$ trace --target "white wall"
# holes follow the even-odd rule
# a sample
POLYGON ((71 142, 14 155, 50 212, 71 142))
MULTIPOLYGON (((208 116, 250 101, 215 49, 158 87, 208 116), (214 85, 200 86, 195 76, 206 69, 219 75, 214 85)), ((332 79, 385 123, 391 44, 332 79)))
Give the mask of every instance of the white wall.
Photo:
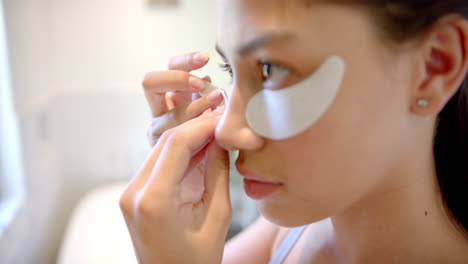
POLYGON ((96 186, 120 180, 129 180, 144 158, 148 149, 145 137, 145 131, 148 115, 140 83, 145 72, 155 69, 164 69, 169 58, 173 55, 194 50, 206 51, 214 56, 209 66, 196 74, 201 76, 210 73, 217 84, 226 85, 228 77, 217 69, 217 64, 222 61, 214 53, 215 35, 215 15, 212 0, 181 0, 178 9, 149 7, 145 0, 4 0, 8 31, 15 102, 20 119, 25 167, 27 195, 25 203, 13 225, 0 240, 0 263, 54 263, 64 228, 72 209, 83 194, 96 186))
POLYGON ((9 225, 23 199, 23 170, 19 131, 18 128, 18 122, 12 101, 12 96, 10 74, 9 58, 6 35, 6 31, 3 7, 3 2, 0 2, 0 96, 0 179, 1 183, 0 188, 0 214, 0 237, 3 232, 4 227, 9 225))

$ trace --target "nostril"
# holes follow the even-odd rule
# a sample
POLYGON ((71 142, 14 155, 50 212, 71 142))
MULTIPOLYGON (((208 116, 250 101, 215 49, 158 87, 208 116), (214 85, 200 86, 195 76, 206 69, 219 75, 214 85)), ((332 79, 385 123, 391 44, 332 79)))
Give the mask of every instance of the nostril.
POLYGON ((248 127, 244 127, 236 129, 228 129, 218 126, 215 133, 215 139, 219 145, 223 148, 228 151, 247 150, 257 150, 261 148, 264 143, 264 139, 254 133, 248 127))
POLYGON ((229 101, 225 102, 225 107, 222 111, 224 111, 215 131, 215 139, 219 145, 227 151, 246 150, 255 150, 263 146, 263 138, 254 133, 248 125, 245 119, 245 105, 243 104, 243 100, 238 93, 237 95, 235 88, 231 93, 229 101))
POLYGON ((235 151, 239 150, 235 148, 234 147, 233 145, 229 145, 224 142, 220 141, 217 141, 219 146, 225 150, 228 151, 235 151))

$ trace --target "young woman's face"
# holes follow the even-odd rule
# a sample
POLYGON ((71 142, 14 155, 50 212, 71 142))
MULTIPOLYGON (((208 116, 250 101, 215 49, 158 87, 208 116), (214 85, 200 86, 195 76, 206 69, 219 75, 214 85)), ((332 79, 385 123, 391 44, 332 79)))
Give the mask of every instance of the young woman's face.
POLYGON ((411 71, 408 65, 410 55, 403 53, 392 53, 378 36, 378 30, 368 14, 356 7, 332 4, 327 1, 310 1, 310 7, 302 1, 268 0, 218 0, 218 48, 233 70, 232 90, 224 115, 216 130, 216 141, 228 150, 240 150, 236 165, 243 170, 247 170, 258 176, 282 184, 276 191, 258 201, 259 209, 264 216, 272 221, 285 226, 296 226, 319 220, 334 215, 370 193, 378 191, 390 178, 399 164, 405 161, 412 141, 405 134, 409 120, 409 90, 411 71), (247 125, 245 117, 246 105, 255 94, 263 89, 283 89, 306 79, 329 57, 335 55, 340 56, 346 61, 346 73, 340 90, 334 102, 317 122, 303 133, 286 140, 277 141, 259 137, 247 125))

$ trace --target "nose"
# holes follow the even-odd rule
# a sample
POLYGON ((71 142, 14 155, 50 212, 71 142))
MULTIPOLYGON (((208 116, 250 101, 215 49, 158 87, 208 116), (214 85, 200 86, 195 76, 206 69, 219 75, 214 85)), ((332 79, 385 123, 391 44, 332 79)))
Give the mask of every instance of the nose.
POLYGON ((258 150, 264 145, 264 139, 251 130, 247 123, 245 116, 247 101, 245 93, 244 96, 235 84, 232 88, 231 94, 225 108, 224 112, 216 128, 215 134, 215 138, 219 145, 225 149, 230 151, 241 150, 258 150))

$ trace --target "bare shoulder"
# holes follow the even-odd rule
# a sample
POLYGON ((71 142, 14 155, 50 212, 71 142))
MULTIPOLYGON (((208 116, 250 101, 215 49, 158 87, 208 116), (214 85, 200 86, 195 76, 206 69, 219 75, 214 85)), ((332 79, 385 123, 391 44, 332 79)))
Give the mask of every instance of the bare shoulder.
MULTIPOLYGON (((304 241, 309 243, 315 241, 320 241, 326 237, 330 230, 331 223, 329 219, 326 219, 321 221, 309 224, 303 233, 301 237, 298 242, 298 244, 303 244, 304 241)), ((289 232, 292 228, 282 227, 278 227, 278 231, 272 248, 272 252, 275 252, 281 244, 284 239, 289 232)))
MULTIPOLYGON (((282 227, 274 224, 260 216, 254 223, 226 243, 222 262, 223 264, 240 263, 267 263, 278 248, 288 233, 293 228, 282 227)), ((295 263, 294 259, 298 259, 302 252, 306 248, 313 247, 313 244, 323 240, 322 239, 326 234, 329 229, 328 220, 310 224, 307 228, 291 252, 288 263, 295 263), (294 262, 289 262, 292 258, 294 262)))
POLYGON ((278 234, 280 227, 270 222, 263 217, 259 217, 253 224, 227 242, 225 246, 222 264, 239 263, 268 263, 272 250, 272 248, 278 234))
POLYGON ((272 254, 277 251, 277 250, 286 236, 292 228, 278 226, 278 230, 272 246, 272 251, 271 249, 272 254))
MULTIPOLYGON (((284 263, 312 263, 312 260, 317 260, 318 254, 318 249, 322 248, 321 244, 328 239, 326 238, 330 235, 331 227, 331 223, 330 219, 326 219, 321 221, 309 224, 295 244, 284 263)), ((285 238, 292 228, 279 227, 272 250, 272 253, 276 252, 285 238)))

